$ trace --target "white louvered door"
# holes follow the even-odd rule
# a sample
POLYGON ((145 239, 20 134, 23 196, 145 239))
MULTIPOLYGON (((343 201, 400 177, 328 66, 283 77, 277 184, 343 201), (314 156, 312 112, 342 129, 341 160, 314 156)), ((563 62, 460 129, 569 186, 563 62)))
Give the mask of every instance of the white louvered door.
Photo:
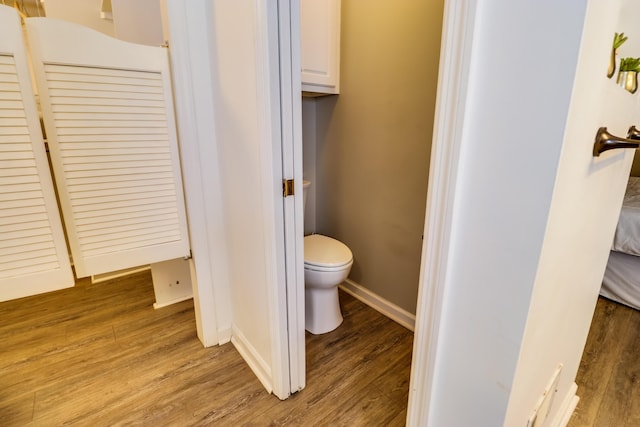
POLYGON ((167 53, 165 48, 137 45, 110 38, 92 30, 67 22, 45 18, 26 19, 27 30, 54 171, 77 276, 82 277, 190 255, 174 118, 167 53))
POLYGON ((2 33, 0 40, 0 301, 8 300, 73 286, 74 282, 47 159, 30 77, 20 21, 14 8, 0 6, 0 26, 2 33))

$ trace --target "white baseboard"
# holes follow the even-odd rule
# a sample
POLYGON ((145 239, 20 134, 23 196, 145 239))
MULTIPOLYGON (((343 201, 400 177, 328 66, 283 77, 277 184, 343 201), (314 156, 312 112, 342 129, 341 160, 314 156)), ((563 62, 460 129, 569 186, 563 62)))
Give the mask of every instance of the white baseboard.
POLYGON ((226 328, 222 329, 218 329, 218 345, 222 345, 227 343, 231 341, 232 333, 232 332, 231 328, 226 328))
POLYGON ((390 302, 353 281, 347 278, 340 286, 341 289, 353 296, 365 304, 398 323, 411 331, 415 331, 415 315, 390 302))
POLYGON ((273 389, 271 371, 270 367, 260 356, 253 346, 249 343, 241 332, 233 324, 232 331, 231 342, 244 359, 266 389, 268 393, 272 393, 273 389))
POLYGON ((134 274, 140 272, 150 270, 151 266, 146 264, 145 266, 136 267, 127 269, 120 270, 112 272, 104 273, 90 276, 92 284, 96 284, 100 283, 114 279, 134 274))
POLYGON ((579 400, 579 398, 576 393, 577 393, 577 384, 573 383, 568 393, 565 397, 559 410, 557 415, 553 421, 552 426, 557 427, 565 427, 569 424, 570 419, 574 412, 579 400))
POLYGON ((167 301, 160 303, 156 302, 153 304, 153 308, 156 309, 162 308, 170 305, 174 304, 194 298, 193 297, 193 295, 189 295, 178 298, 168 301, 167 301))

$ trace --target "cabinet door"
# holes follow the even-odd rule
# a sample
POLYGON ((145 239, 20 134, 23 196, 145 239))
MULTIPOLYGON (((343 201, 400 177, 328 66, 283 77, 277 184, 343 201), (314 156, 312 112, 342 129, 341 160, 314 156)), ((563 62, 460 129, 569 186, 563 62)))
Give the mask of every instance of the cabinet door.
POLYGON ((301 55, 302 91, 332 94, 339 94, 340 46, 340 20, 341 0, 301 0, 301 55))
POLYGON ((0 28, 2 32, 0 39, 0 301, 8 300, 74 286, 74 282, 50 173, 30 77, 19 17, 13 8, 0 5, 0 28))
POLYGON ((25 20, 56 181, 77 275, 83 277, 188 256, 189 247, 168 62, 166 49, 123 42, 78 25, 48 18, 32 18, 25 20))

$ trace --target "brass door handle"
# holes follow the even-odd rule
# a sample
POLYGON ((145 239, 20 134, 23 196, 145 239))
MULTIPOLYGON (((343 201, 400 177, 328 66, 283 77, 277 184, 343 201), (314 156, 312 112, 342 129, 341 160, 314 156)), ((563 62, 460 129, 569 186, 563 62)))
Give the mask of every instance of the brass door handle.
POLYGON ((640 140, 640 130, 635 127, 637 126, 633 125, 628 129, 627 139, 636 140, 640 140))
POLYGON ((618 137, 609 133, 606 127, 600 127, 597 132, 593 149, 593 156, 598 157, 601 153, 612 149, 629 148, 637 149, 640 145, 640 131, 634 126, 630 126, 628 133, 627 138, 618 137))

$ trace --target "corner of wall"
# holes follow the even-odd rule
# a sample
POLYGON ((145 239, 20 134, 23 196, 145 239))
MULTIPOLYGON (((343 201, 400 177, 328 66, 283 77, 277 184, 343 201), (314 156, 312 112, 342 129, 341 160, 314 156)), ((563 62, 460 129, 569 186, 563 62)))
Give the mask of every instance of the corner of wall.
POLYGON ((306 206, 304 214, 304 235, 316 233, 316 190, 317 186, 316 173, 316 140, 317 116, 316 118, 317 105, 316 98, 312 98, 302 97, 302 125, 303 159, 303 178, 312 182, 311 186, 308 191, 306 206))

